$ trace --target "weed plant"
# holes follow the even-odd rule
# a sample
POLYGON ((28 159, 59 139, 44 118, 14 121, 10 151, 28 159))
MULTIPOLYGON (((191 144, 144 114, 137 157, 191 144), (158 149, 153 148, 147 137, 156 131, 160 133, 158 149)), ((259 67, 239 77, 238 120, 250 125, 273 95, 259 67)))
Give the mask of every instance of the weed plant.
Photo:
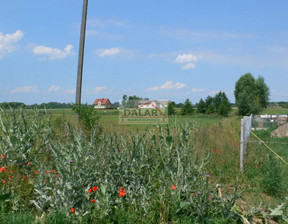
MULTIPOLYGON (((90 129, 90 135, 86 135, 69 124, 60 122, 63 127, 63 132, 56 131, 48 115, 36 111, 28 116, 24 110, 10 112, 9 115, 2 113, 6 117, 5 121, 0 120, 0 176, 1 180, 0 195, 2 210, 2 218, 7 218, 5 214, 28 209, 33 215, 35 223, 42 222, 53 223, 56 217, 58 223, 64 222, 69 223, 231 223, 241 220, 241 216, 235 209, 236 200, 241 197, 237 191, 237 185, 233 192, 224 194, 221 198, 217 193, 219 187, 210 166, 212 153, 216 153, 216 149, 202 150, 196 149, 196 139, 200 138, 201 130, 197 123, 187 123, 174 127, 164 126, 142 132, 129 133, 124 135, 111 133, 102 133, 100 125, 90 129)), ((229 160, 222 162, 223 158, 217 158, 218 154, 214 157, 226 166, 229 160)), ((223 132, 222 135, 231 135, 234 133, 223 132)), ((223 151, 229 147, 223 144, 223 151)))

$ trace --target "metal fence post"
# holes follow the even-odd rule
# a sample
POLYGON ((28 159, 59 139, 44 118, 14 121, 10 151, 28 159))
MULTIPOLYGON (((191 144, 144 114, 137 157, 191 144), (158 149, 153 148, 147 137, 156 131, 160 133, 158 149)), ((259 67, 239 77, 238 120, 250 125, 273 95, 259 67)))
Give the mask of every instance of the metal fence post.
POLYGON ((244 155, 245 157, 244 153, 245 155, 244 150, 244 119, 241 119, 241 129, 240 144, 240 171, 243 172, 244 170, 244 155))

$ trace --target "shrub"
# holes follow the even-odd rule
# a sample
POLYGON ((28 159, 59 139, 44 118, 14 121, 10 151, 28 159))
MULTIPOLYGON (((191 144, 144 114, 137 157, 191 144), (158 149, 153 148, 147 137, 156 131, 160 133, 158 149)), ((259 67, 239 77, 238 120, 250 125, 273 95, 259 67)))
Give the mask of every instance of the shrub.
POLYGON ((281 174, 281 170, 278 163, 275 160, 274 155, 269 154, 269 162, 263 177, 262 184, 263 191, 268 194, 275 196, 280 196, 284 193, 285 189, 283 183, 282 175, 281 174))

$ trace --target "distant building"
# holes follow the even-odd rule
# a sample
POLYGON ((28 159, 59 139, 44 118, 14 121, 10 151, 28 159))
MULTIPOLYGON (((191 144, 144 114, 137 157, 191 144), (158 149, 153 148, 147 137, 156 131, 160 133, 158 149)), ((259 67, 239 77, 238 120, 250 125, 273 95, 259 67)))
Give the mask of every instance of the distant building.
POLYGON ((108 109, 112 107, 112 105, 109 99, 105 99, 104 98, 100 99, 96 99, 93 104, 94 104, 94 109, 108 109))
POLYGON ((138 104, 138 108, 165 108, 167 107, 168 101, 164 101, 152 100, 139 100, 138 104))

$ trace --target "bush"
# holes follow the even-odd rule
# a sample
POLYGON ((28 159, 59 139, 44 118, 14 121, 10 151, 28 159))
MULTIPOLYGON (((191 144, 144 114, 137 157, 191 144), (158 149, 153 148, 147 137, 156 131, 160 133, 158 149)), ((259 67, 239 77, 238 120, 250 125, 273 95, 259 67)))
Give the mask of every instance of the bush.
POLYGON ((82 124, 87 132, 90 133, 91 130, 96 127, 96 126, 99 122, 100 116, 98 113, 92 106, 88 106, 87 104, 83 104, 81 105, 75 105, 73 106, 73 110, 77 113, 82 124))
POLYGON ((285 191, 285 190, 281 173, 281 170, 279 166, 275 160, 274 155, 269 154, 269 162, 263 177, 262 184, 263 191, 268 194, 274 196, 282 196, 285 191))

